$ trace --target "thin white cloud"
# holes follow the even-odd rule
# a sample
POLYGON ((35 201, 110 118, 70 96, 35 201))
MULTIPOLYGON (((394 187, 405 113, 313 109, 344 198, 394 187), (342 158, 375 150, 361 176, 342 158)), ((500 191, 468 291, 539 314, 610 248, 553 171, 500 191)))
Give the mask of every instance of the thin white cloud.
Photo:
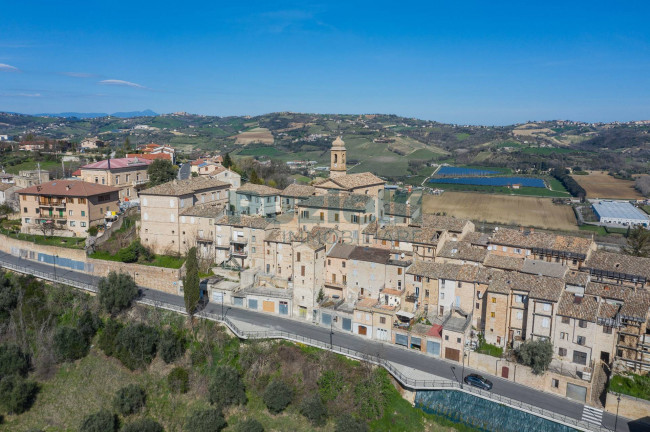
POLYGON ((16 67, 7 64, 1 63, 0 64, 0 71, 13 72, 19 72, 20 70, 16 67))
POLYGON ((95 74, 78 72, 62 72, 62 74, 70 77, 81 78, 90 78, 96 76, 95 74))
POLYGON ((0 93, 0 96, 7 97, 24 97, 31 98, 42 97, 42 93, 30 93, 20 92, 18 93, 0 93))
POLYGON ((99 84, 106 85, 123 86, 128 87, 145 89, 146 87, 143 86, 139 84, 127 81, 114 79, 109 79, 105 80, 99 81, 99 84))

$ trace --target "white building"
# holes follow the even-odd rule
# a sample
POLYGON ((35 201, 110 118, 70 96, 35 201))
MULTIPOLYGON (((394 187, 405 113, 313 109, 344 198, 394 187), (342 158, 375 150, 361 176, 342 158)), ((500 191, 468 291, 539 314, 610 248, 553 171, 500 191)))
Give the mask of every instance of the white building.
POLYGON ((632 226, 641 225, 645 227, 650 227, 650 217, 645 213, 628 202, 605 200, 593 202, 592 206, 595 213, 598 217, 600 223, 613 225, 632 226))

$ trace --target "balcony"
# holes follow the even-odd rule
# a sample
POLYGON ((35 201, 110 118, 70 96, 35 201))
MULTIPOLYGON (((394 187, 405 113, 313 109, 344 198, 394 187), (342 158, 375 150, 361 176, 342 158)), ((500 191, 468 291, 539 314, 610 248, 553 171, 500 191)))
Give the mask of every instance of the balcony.
POLYGON ((414 293, 409 293, 405 296, 405 300, 409 302, 416 302, 418 299, 418 295, 417 295, 414 293))
POLYGON ((203 236, 197 235, 196 240, 197 242, 204 243, 213 243, 214 241, 214 240, 206 236, 203 236))
POLYGON ((48 201, 43 200, 39 201, 39 207, 48 208, 65 208, 66 206, 66 201, 64 200, 54 200, 48 201))
POLYGON ((247 252, 245 249, 241 248, 233 248, 231 251, 231 256, 236 257, 247 257, 247 252))
POLYGON ((231 239, 231 244, 240 244, 245 245, 249 242, 248 241, 247 239, 242 237, 237 237, 239 238, 235 238, 231 239))
POLYGON ((331 287, 339 289, 343 289, 346 287, 347 283, 348 282, 338 281, 325 281, 325 286, 331 287))

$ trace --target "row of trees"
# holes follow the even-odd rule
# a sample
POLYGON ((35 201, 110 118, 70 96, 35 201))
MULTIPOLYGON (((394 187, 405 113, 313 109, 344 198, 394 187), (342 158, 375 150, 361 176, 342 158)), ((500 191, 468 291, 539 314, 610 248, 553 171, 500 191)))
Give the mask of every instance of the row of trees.
POLYGON ((639 191, 642 195, 646 197, 650 197, 650 175, 642 175, 644 176, 639 176, 635 181, 635 189, 639 191))
POLYGON ((551 175, 561 182, 563 185, 572 196, 580 198, 582 201, 586 197, 586 193, 585 189, 576 182, 568 173, 566 169, 556 168, 551 171, 551 175))

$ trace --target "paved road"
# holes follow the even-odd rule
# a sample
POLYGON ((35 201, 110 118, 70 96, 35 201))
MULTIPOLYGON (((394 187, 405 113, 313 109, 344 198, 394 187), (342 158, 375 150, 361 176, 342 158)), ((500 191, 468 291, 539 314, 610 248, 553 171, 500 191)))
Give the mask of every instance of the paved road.
MULTIPOLYGON (((452 380, 461 380, 462 366, 457 363, 431 357, 424 354, 347 333, 334 332, 333 343, 339 346, 378 356, 386 360, 452 380)), ((541 408, 576 419, 583 418, 584 405, 571 400, 540 391, 494 376, 489 377, 494 383, 493 392, 541 408)), ((255 325, 297 334, 327 343, 330 339, 330 329, 295 319, 290 319, 240 308, 228 307, 226 313, 229 317, 255 325)), ((54 275, 54 266, 47 264, 26 260, 0 252, 0 265, 6 263, 28 267, 54 275)), ((142 296, 151 300, 184 306, 183 296, 142 288, 142 296)), ((97 277, 57 267, 56 276, 94 285, 98 281, 97 277)), ((619 417, 616 431, 625 432, 640 430, 628 423, 628 419, 619 417)), ((613 430, 616 416, 603 412, 602 425, 613 430)), ((221 305, 211 303, 206 308, 207 312, 221 314, 221 305)), ((486 373, 466 367, 465 373, 486 373)))
POLYGON ((190 162, 186 162, 179 168, 178 173, 178 180, 184 180, 189 178, 191 174, 191 166, 190 162))

